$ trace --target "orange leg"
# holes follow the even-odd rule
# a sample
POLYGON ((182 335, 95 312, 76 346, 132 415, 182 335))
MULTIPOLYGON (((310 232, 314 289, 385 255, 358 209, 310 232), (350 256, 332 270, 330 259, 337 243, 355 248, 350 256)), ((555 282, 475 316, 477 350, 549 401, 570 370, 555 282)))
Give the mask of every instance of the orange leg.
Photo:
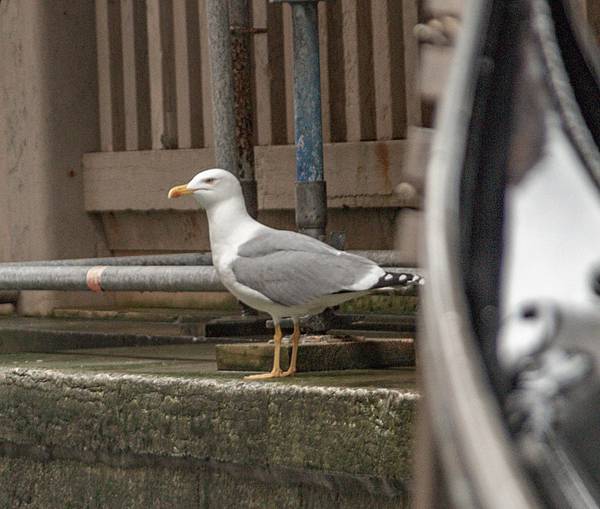
POLYGON ((257 380, 275 378, 283 376, 283 373, 280 367, 280 353, 282 336, 282 332, 280 327, 278 323, 275 325, 274 344, 275 342, 274 351, 274 358, 273 367, 270 373, 263 373, 244 377, 245 380, 257 380))
POLYGON ((291 340, 292 340, 292 354, 288 370, 283 373, 282 376, 289 376, 293 375, 296 371, 297 358, 300 334, 299 323, 298 319, 294 318, 294 328, 291 340))

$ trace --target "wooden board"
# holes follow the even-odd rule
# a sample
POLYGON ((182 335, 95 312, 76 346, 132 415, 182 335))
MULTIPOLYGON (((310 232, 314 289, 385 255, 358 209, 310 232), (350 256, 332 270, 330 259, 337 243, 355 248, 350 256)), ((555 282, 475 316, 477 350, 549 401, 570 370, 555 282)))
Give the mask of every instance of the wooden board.
MULTIPOLYGON (((212 149, 191 149, 129 152, 93 153, 84 155, 84 190, 86 211, 161 210, 169 209, 188 210, 195 209, 196 205, 191 199, 167 200, 167 193, 171 186, 187 182, 201 169, 212 167, 214 159, 212 149)), ((394 187, 401 181, 407 144, 405 139, 385 142, 372 142, 324 144, 325 173, 328 189, 328 207, 385 207, 414 206, 414 203, 404 203, 393 194, 394 187)), ((259 208, 264 209, 293 209, 295 202, 294 182, 295 178, 295 146, 278 146, 256 147, 255 152, 259 197, 259 208)))

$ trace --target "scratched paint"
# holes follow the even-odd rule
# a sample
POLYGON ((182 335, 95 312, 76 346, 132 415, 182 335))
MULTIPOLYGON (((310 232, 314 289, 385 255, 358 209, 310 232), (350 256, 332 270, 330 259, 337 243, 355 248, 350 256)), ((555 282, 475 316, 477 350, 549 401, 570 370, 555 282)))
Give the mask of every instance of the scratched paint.
POLYGON ((317 7, 317 2, 292 3, 294 40, 294 107, 296 142, 296 173, 298 182, 311 182, 324 180, 323 165, 323 150, 320 89, 320 73, 317 7))

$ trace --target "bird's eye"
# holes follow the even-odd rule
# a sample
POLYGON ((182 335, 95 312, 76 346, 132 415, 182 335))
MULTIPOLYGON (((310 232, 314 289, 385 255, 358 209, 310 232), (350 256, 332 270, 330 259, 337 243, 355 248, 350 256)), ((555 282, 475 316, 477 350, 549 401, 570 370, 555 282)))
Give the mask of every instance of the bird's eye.
POLYGON ((204 181, 208 184, 213 184, 215 183, 217 179, 215 178, 208 178, 204 181))

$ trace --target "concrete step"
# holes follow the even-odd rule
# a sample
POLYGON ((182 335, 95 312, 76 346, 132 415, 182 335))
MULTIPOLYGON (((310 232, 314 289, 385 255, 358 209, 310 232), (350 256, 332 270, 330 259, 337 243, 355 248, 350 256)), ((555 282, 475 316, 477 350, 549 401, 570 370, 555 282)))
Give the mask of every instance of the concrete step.
POLYGON ((413 429, 417 399, 414 368, 366 370, 305 374, 269 382, 245 382, 242 373, 217 373, 214 344, 170 345, 56 351, 51 353, 17 353, 0 355, 0 486, 0 507, 14 507, 26 501, 29 507, 185 508, 190 507, 276 507, 289 508, 312 507, 376 508, 408 507, 411 476, 413 429))

